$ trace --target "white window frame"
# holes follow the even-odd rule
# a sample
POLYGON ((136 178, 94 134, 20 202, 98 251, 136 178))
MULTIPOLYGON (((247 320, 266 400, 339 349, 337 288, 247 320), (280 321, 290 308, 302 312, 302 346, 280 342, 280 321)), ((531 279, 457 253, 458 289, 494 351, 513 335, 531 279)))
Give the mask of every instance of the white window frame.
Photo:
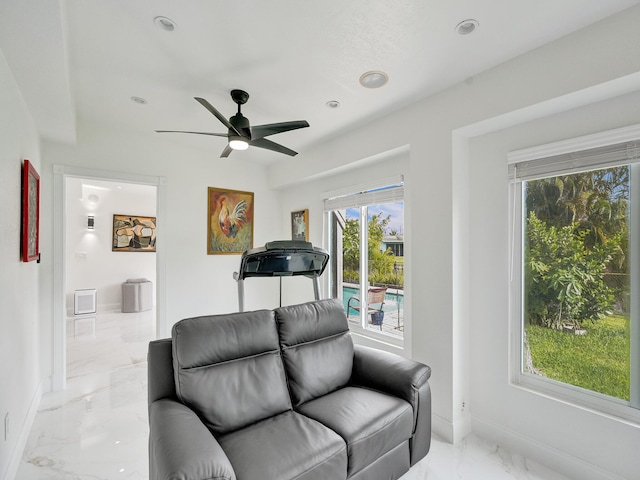
MULTIPOLYGON (((640 146, 640 124, 610 131, 512 152, 508 154, 510 193, 510 258, 509 262, 510 288, 510 380, 513 385, 544 395, 640 424, 640 293, 631 297, 630 330, 631 341, 630 350, 630 398, 630 402, 540 376, 525 372, 523 366, 523 341, 524 329, 522 301, 524 294, 523 240, 525 227, 523 215, 523 195, 522 182, 516 180, 518 167, 527 166, 533 171, 541 166, 548 171, 550 176, 596 169, 593 165, 582 166, 579 161, 571 162, 571 153, 627 142, 637 142, 640 146), (565 163, 561 170, 556 170, 560 161, 565 163)), ((640 282, 640 159, 635 152, 636 159, 625 163, 631 163, 631 189, 630 220, 631 292, 639 292, 640 282)))
MULTIPOLYGON (((406 239, 407 227, 406 223, 407 216, 406 199, 404 177, 400 175, 334 191, 327 192, 323 194, 325 233, 326 231, 326 245, 331 249, 333 232, 330 225, 330 215, 332 211, 345 208, 355 208, 393 202, 402 200, 405 204, 404 215, 405 247, 404 252, 407 256, 406 239), (395 194, 376 193, 375 190, 396 185, 395 194), (355 198, 360 195, 366 200, 356 203, 350 201, 348 197, 355 198)), ((407 325, 410 319, 407 313, 408 294, 406 273, 405 269, 404 302, 403 320, 404 326, 402 338, 382 333, 373 329, 364 327, 366 320, 366 309, 361 309, 361 321, 357 325, 350 323, 350 330, 355 334, 392 347, 406 350, 408 344, 407 325)), ((367 291, 367 275, 361 272, 368 272, 368 255, 361 255, 360 274, 360 291, 367 291)), ((368 223, 366 209, 361 209, 360 226, 368 223)), ((360 245, 366 245, 367 240, 367 229, 361 229, 360 245)), ((330 261, 328 280, 330 282, 336 277, 330 261)), ((330 284, 328 290, 332 290, 330 284)), ((407 261, 405 256, 405 266, 407 261)))

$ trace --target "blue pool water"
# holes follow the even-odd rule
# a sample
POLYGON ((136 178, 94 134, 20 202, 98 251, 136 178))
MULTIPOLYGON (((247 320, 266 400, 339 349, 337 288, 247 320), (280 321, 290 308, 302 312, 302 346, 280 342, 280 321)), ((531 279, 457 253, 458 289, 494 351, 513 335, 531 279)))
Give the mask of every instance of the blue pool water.
MULTIPOLYGON (((399 309, 402 310, 404 302, 404 297, 402 293, 397 294, 387 292, 385 296, 385 303, 383 306, 383 311, 398 311, 398 303, 399 305, 399 309)), ((359 289, 345 286, 343 289, 343 304, 346 312, 348 301, 353 295, 359 296, 359 289)), ((351 312, 352 315, 356 313, 353 309, 351 312)))

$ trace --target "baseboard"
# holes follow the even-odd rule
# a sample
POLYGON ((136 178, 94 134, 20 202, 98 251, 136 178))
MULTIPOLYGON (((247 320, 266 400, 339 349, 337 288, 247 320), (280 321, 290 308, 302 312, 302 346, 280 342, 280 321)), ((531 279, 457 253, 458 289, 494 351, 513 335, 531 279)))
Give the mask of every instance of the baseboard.
POLYGON ((100 311, 107 312, 121 312, 122 310, 122 305, 121 301, 116 303, 102 304, 98 304, 97 308, 98 308, 99 313, 100 311))
POLYGON ((472 430, 471 418, 468 414, 456 422, 452 422, 432 413, 432 432, 440 437, 447 442, 455 445, 465 438, 472 430))
POLYGON ((472 428, 471 415, 465 414, 461 419, 453 423, 454 441, 454 445, 460 442, 472 432, 472 428))
POLYGON ((515 431, 507 429, 492 422, 480 419, 475 416, 472 419, 472 431, 477 436, 500 445, 515 453, 522 455, 570 478, 578 478, 582 480, 626 480, 625 478, 567 453, 553 448, 541 442, 515 431))
MULTIPOLYGON (((103 312, 121 312, 122 307, 122 303, 116 302, 118 303, 113 303, 103 304, 99 303, 96 308, 98 313, 103 312)), ((72 318, 75 316, 73 308, 67 308, 66 310, 67 314, 67 318, 72 318)))
POLYGON ((441 417, 436 414, 432 413, 432 421, 431 419, 432 432, 440 437, 445 441, 452 444, 454 443, 454 432, 453 423, 441 417))
POLYGON ((43 387, 47 380, 43 380, 38 386, 31 400, 27 414, 22 425, 18 439, 15 445, 6 470, 4 474, 3 480, 13 480, 16 476, 28 438, 36 416, 42 395, 43 387))

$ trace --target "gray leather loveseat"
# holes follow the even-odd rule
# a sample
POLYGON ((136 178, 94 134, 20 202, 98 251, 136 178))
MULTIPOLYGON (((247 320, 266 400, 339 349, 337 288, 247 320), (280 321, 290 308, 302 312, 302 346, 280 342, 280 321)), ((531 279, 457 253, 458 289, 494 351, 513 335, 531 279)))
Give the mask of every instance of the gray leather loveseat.
POLYGON ((431 432, 430 367, 392 354, 353 344, 342 304, 339 300, 321 300, 277 309, 184 319, 173 326, 172 338, 150 342, 148 359, 148 380, 150 432, 149 453, 151 479, 323 480, 350 479, 397 479, 429 452, 431 432))

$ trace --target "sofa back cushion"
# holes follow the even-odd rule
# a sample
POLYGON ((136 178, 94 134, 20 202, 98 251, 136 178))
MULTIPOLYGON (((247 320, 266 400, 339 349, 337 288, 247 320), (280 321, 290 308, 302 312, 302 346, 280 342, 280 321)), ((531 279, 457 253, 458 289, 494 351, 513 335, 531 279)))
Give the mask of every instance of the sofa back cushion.
POLYGON ((339 299, 331 299, 278 308, 275 312, 280 338, 280 344, 293 403, 296 406, 345 386, 349 383, 352 372, 354 349, 342 303, 339 299))
POLYGON ((262 310, 253 312, 208 316, 186 319, 175 324, 172 330, 173 361, 176 390, 179 399, 197 413, 210 430, 217 435, 229 432, 291 409, 284 370, 280 353, 275 319, 272 311, 262 310))

